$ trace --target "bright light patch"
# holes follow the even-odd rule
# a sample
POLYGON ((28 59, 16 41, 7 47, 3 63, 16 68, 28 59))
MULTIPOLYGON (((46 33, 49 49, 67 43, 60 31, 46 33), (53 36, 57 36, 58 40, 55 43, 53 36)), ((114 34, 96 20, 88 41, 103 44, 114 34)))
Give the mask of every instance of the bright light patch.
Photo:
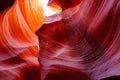
POLYGON ((44 15, 46 16, 50 16, 54 14, 58 13, 58 12, 51 10, 47 5, 49 1, 50 0, 39 0, 42 5, 42 7, 44 11, 44 15))

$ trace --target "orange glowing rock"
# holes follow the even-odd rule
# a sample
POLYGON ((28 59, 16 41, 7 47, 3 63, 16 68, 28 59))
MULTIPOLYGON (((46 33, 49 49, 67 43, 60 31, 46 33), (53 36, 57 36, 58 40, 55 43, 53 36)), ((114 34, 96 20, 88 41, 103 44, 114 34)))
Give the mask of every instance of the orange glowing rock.
MULTIPOLYGON (((22 69, 28 69, 28 74, 29 72, 29 67, 32 66, 38 66, 35 68, 39 69, 39 64, 38 61, 37 57, 38 47, 38 40, 35 34, 34 34, 39 25, 44 21, 43 8, 42 10, 41 3, 37 0, 16 0, 12 6, 4 8, 5 10, 0 12, 0 80, 15 80, 16 78, 20 78, 16 80, 26 80, 22 78, 23 73, 24 74, 24 70, 22 73, 22 69)), ((3 3, 2 2, 3 6, 7 4, 3 3)), ((40 73, 40 71, 38 70, 39 72, 37 73, 40 73)), ((25 73, 26 75, 27 73, 27 72, 25 73)), ((2 8, 1 10, 3 10, 2 8)), ((33 74, 32 72, 31 74, 33 74)), ((27 77, 26 78, 27 80, 27 77)))

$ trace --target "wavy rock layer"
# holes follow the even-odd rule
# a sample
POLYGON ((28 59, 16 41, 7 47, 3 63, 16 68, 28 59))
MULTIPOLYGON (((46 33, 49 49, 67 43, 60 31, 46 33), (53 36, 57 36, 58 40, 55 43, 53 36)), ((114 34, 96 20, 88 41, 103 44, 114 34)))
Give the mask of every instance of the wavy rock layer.
POLYGON ((119 80, 120 70, 120 12, 120 0, 50 0, 48 5, 54 10, 58 11, 62 9, 62 12, 48 17, 44 18, 43 11, 41 4, 39 0, 7 0, 0 2, 0 17, 0 80, 101 80, 115 80, 115 79, 119 80))
POLYGON ((12 0, 4 0, 0 1, 1 6, 0 9, 1 10, 0 17, 0 80, 36 80, 40 78, 40 68, 37 57, 38 47, 38 41, 37 36, 33 33, 35 33, 36 29, 43 21, 44 20, 43 11, 41 7, 41 5, 38 0, 16 0, 15 2, 12 0), (33 76, 37 75, 36 76, 36 77, 33 76))
MULTIPOLYGON (((120 38, 120 1, 118 0, 85 0, 81 1, 79 5, 74 6, 74 4, 70 4, 66 1, 62 0, 50 0, 54 2, 56 1, 57 4, 63 8, 63 12, 59 14, 51 16, 46 18, 44 23, 40 26, 39 30, 35 33, 38 35, 40 48, 39 55, 39 61, 42 66, 41 67, 41 80, 99 80, 103 78, 109 77, 111 76, 120 75, 120 42, 119 44, 120 38)), ((72 0, 69 1, 72 2, 72 0)))

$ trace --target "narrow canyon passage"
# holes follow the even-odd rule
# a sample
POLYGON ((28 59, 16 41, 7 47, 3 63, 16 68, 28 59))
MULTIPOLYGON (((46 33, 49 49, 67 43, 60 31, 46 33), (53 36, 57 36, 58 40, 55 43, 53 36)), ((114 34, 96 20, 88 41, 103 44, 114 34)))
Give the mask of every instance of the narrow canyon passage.
POLYGON ((37 0, 7 0, 0 2, 0 80, 120 80, 120 22, 120 0, 48 0, 44 0, 44 2, 37 0))

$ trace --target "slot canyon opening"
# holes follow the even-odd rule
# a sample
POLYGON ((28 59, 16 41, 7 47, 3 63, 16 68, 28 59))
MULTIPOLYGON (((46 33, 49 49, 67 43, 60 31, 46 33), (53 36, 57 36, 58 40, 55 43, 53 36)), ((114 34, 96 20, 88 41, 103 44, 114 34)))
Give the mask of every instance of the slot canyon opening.
POLYGON ((56 6, 54 6, 54 8, 47 5, 49 4, 50 0, 39 0, 40 3, 41 3, 41 6, 42 6, 44 13, 45 16, 52 16, 53 15, 61 12, 61 8, 59 6, 56 5, 56 6), (57 7, 57 8, 56 7, 57 7), (55 8, 56 8, 56 9, 55 8))

